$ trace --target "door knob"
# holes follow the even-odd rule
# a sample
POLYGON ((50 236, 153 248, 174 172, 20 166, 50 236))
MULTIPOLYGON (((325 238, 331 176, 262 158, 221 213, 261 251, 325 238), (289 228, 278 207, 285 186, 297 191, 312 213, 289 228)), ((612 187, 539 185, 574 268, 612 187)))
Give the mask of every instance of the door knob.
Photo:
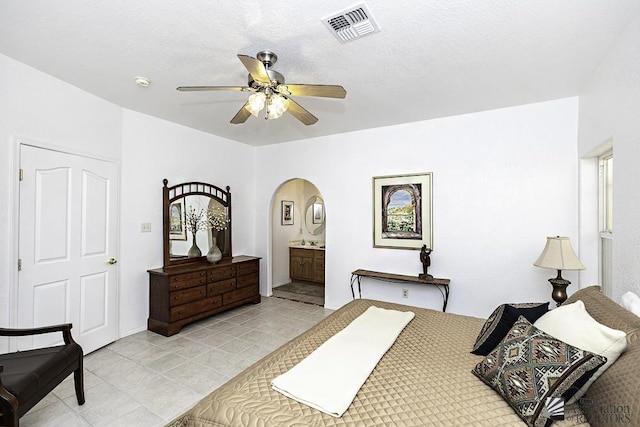
POLYGON ((108 263, 112 265, 117 263, 117 259, 113 258, 110 258, 108 261, 108 263))

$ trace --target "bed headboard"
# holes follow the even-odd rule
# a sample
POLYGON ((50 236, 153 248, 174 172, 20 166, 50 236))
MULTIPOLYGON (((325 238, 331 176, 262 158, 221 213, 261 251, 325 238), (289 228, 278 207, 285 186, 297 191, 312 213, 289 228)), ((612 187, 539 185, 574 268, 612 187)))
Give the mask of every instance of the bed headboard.
POLYGON ((584 302, 587 311, 595 320, 609 327, 625 331, 627 334, 628 348, 613 365, 592 384, 585 396, 580 402, 583 411, 592 426, 630 425, 640 425, 640 318, 602 294, 599 286, 591 286, 582 289, 570 296, 563 304, 564 305, 580 300, 584 302))

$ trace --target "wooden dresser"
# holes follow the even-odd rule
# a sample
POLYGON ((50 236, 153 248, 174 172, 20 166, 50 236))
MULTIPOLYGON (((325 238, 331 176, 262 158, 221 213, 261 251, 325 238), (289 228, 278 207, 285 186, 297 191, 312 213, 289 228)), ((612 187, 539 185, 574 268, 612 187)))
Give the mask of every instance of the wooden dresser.
POLYGON ((170 336, 179 332, 184 325, 247 303, 260 303, 259 284, 259 257, 237 256, 232 258, 225 258, 216 264, 200 262, 149 270, 149 308, 148 329, 165 336, 170 336))
POLYGON ((291 280, 298 280, 312 282, 323 285, 325 281, 325 252, 323 249, 301 248, 290 247, 289 261, 290 271, 290 276, 291 280))

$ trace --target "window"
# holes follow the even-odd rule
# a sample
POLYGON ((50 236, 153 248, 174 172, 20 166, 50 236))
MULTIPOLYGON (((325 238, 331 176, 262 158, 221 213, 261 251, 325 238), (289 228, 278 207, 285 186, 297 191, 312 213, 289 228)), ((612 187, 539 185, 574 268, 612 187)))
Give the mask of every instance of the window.
POLYGON ((600 177, 599 182, 600 216, 600 281, 603 293, 611 298, 612 294, 612 277, 613 233, 613 153, 610 151, 599 157, 599 173, 600 177))

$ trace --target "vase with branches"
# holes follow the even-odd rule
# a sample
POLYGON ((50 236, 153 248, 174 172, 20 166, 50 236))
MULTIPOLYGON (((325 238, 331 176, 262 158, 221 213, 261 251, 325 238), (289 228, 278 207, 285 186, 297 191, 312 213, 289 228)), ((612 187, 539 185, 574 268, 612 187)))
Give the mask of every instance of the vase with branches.
POLYGON ((186 230, 192 233, 192 245, 187 254, 189 258, 202 256, 202 252, 197 245, 196 236, 198 231, 208 229, 208 223, 206 211, 204 209, 196 210, 191 205, 185 214, 185 226, 186 230))
POLYGON ((222 253, 217 244, 217 237, 218 233, 228 228, 229 220, 226 209, 219 207, 215 207, 207 210, 206 215, 207 228, 212 230, 212 243, 208 253, 207 254, 207 260, 215 265, 222 257, 222 253))

